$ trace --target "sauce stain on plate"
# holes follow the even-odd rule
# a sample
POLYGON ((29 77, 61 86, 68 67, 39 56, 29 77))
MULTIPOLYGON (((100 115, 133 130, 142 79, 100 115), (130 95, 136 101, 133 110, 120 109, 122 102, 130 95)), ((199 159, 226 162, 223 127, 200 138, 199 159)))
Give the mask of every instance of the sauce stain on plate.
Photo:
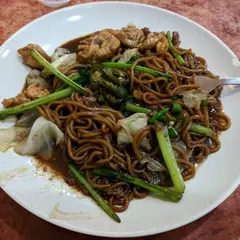
POLYGON ((57 203, 53 208, 51 212, 50 212, 48 216, 50 219, 63 220, 90 220, 94 218, 100 218, 100 215, 96 215, 94 216, 89 213, 83 212, 65 212, 61 210, 60 209, 60 203, 57 203))
POLYGON ((18 177, 24 176, 28 169, 29 168, 23 167, 19 167, 17 168, 16 168, 12 170, 5 172, 0 173, 0 182, 1 184, 5 184, 13 179, 13 178, 18 177))

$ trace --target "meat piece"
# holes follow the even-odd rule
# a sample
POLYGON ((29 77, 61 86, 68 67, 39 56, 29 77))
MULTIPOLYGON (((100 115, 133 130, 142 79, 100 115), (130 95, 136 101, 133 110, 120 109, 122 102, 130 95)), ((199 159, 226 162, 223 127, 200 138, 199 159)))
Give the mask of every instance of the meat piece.
POLYGON ((31 84, 26 90, 25 92, 26 96, 30 98, 30 99, 34 99, 45 96, 50 94, 49 90, 45 88, 43 88, 40 84, 36 83, 35 84, 31 84))
POLYGON ((180 39, 179 33, 175 31, 172 33, 172 39, 173 45, 177 45, 179 43, 180 39))
POLYGON ((10 97, 12 98, 4 99, 2 102, 3 106, 7 108, 10 107, 16 106, 24 103, 30 101, 30 100, 24 93, 20 93, 15 97, 10 97))
POLYGON ((168 51, 169 46, 168 41, 165 35, 163 35, 163 36, 158 42, 156 46, 156 49, 157 53, 166 52, 168 51))
POLYGON ((151 32, 149 28, 145 27, 143 28, 142 29, 142 30, 145 36, 149 36, 147 35, 151 33, 151 32))
POLYGON ((152 33, 149 33, 147 37, 143 42, 138 45, 139 49, 142 50, 146 50, 151 49, 155 47, 159 41, 162 41, 165 36, 164 33, 154 32, 150 32, 152 33))
POLYGON ((42 57, 46 59, 46 60, 50 62, 50 58, 46 53, 39 45, 35 44, 28 44, 28 45, 18 50, 18 52, 23 58, 23 62, 24 64, 29 66, 35 69, 39 69, 42 70, 43 68, 43 66, 36 61, 34 57, 32 57, 31 52, 32 48, 33 49, 37 50, 42 57))
POLYGON ((114 35, 120 40, 122 44, 130 48, 136 48, 143 40, 144 42, 145 37, 144 33, 141 29, 135 28, 137 27, 133 25, 129 25, 127 26, 129 27, 123 28, 120 30, 118 30, 114 31, 114 35))
POLYGON ((120 41, 112 34, 110 30, 104 30, 92 35, 88 38, 81 41, 80 42, 78 46, 78 62, 83 63, 92 63, 109 59, 115 55, 115 54, 118 50, 120 46, 120 41))
POLYGON ((83 104, 88 107, 93 108, 100 106, 97 104, 97 101, 95 97, 88 97, 82 96, 79 98, 79 102, 82 104, 83 104))

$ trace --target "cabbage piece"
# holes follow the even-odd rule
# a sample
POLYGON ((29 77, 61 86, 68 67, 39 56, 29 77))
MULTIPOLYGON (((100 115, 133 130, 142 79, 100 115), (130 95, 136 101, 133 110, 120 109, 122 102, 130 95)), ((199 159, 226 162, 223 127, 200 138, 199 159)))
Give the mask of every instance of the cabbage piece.
POLYGON ((59 58, 67 54, 70 54, 70 51, 68 49, 64 48, 63 48, 59 47, 61 48, 56 48, 54 52, 51 57, 51 62, 53 62, 57 60, 59 58))
POLYGON ((40 113, 36 110, 31 110, 33 111, 28 111, 23 113, 19 120, 17 120, 16 125, 16 127, 24 127, 28 128, 32 127, 37 118, 41 117, 40 116, 40 113))
POLYGON ((117 139, 118 145, 122 145, 131 143, 133 139, 131 135, 124 129, 123 128, 119 130, 117 134, 117 139))
POLYGON ((27 128, 19 127, 12 126, 12 127, 5 129, 0 129, 0 152, 5 152, 15 144, 22 141, 27 135, 28 135, 29 131, 27 128))
MULTIPOLYGON (((177 141, 172 142, 172 146, 174 146, 178 147, 184 151, 185 152, 187 152, 187 147, 185 143, 181 140, 177 140, 177 141)), ((173 149, 174 154, 175 158, 179 158, 180 156, 179 152, 178 152, 173 149)))
POLYGON ((28 86, 34 84, 38 84, 42 87, 44 88, 48 88, 49 86, 49 85, 45 79, 43 77, 41 72, 35 69, 33 70, 31 70, 28 75, 27 74, 26 81, 28 86))
MULTIPOLYGON (((148 117, 146 114, 142 113, 135 113, 129 117, 118 121, 117 125, 121 127, 117 134, 117 141, 119 146, 127 144, 132 143, 133 137, 139 130, 147 126, 148 118, 148 117)), ((150 151, 151 147, 147 139, 148 138, 143 138, 139 144, 140 146, 145 148, 150 151)))
POLYGON ((162 184, 165 180, 165 174, 162 172, 151 172, 149 173, 150 179, 150 183, 158 185, 162 184))
POLYGON ((148 137, 144 137, 144 139, 143 137, 139 143, 139 146, 147 150, 151 150, 151 146, 148 139, 146 138, 148 137))
POLYGON ((118 62, 122 63, 126 63, 134 56, 136 56, 137 52, 137 48, 132 48, 134 49, 129 49, 124 52, 120 58, 118 62))
POLYGON ((8 117, 7 117, 1 120, 0 123, 0 130, 2 129, 6 129, 12 127, 13 125, 14 127, 17 121, 17 117, 15 116, 10 116, 8 117))
POLYGON ((119 120, 117 123, 117 125, 121 126, 124 129, 131 135, 133 136, 134 135, 141 129, 147 126, 148 116, 144 113, 136 113, 124 119, 119 120))
POLYGON ((200 93, 195 90, 190 90, 192 91, 182 91, 182 92, 178 94, 182 96, 183 96, 183 101, 186 106, 190 108, 196 107, 194 108, 199 109, 200 109, 201 101, 207 99, 207 94, 203 93, 200 93))
POLYGON ((148 162, 147 167, 148 170, 154 172, 159 172, 166 171, 166 169, 162 164, 157 161, 153 159, 153 160, 148 162))
POLYGON ((44 154, 44 156, 48 156, 50 158, 54 144, 59 144, 62 140, 63 142, 64 135, 58 127, 53 123, 47 120, 42 116, 35 121, 35 122, 27 139, 14 147, 14 151, 19 154, 22 155, 40 155, 44 154))
POLYGON ((167 170, 166 167, 165 167, 158 161, 144 153, 142 159, 141 158, 140 163, 144 164, 147 163, 147 169, 152 172, 162 172, 167 170))
MULTIPOLYGON (((75 53, 71 53, 73 54, 68 54, 64 55, 53 62, 52 61, 52 66, 60 71, 64 73, 69 67, 75 64, 77 59, 77 54, 75 53)), ((42 72, 43 76, 47 77, 48 76, 52 74, 53 73, 49 72, 45 67, 42 72)))

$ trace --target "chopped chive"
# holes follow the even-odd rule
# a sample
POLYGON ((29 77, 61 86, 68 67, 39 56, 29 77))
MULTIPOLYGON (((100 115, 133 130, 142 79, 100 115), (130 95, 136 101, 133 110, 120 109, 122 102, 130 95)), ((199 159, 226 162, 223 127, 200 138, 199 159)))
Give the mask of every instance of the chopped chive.
POLYGON ((92 185, 88 183, 88 182, 75 166, 73 164, 69 163, 68 165, 71 172, 74 176, 78 182, 78 183, 83 185, 88 191, 96 201, 103 210, 114 220, 119 223, 121 222, 120 218, 117 215, 111 208, 108 204, 98 193, 92 186, 92 185))
POLYGON ((164 116, 164 115, 169 109, 170 108, 166 108, 164 109, 163 109, 158 112, 151 117, 149 121, 150 124, 154 124, 156 122, 154 121, 161 120, 162 120, 164 116))
POLYGON ((161 196, 164 197, 168 198, 168 199, 176 202, 180 200, 182 198, 182 194, 171 190, 154 184, 148 183, 145 181, 129 175, 114 171, 109 169, 103 168, 97 168, 99 169, 94 169, 93 172, 94 174, 104 176, 111 178, 115 178, 126 182, 131 183, 139 187, 141 187, 161 196))

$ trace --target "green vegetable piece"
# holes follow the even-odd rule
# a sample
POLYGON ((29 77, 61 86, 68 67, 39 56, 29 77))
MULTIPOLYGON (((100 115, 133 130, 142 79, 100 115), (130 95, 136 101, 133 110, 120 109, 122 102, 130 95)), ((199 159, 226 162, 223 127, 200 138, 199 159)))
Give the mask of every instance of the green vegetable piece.
POLYGON ((173 114, 179 114, 183 111, 182 110, 181 104, 177 103, 173 103, 171 111, 173 114))
POLYGON ((143 113, 147 114, 151 113, 151 110, 150 109, 135 105, 130 103, 126 103, 125 106, 125 110, 129 112, 138 113, 143 113))
POLYGON ((108 204, 98 193, 92 186, 92 185, 88 183, 88 182, 84 177, 72 163, 68 164, 68 165, 71 172, 74 176, 79 184, 82 184, 88 191, 107 215, 117 222, 120 223, 121 221, 117 214, 114 212, 108 204))
POLYGON ((100 64, 93 64, 90 71, 90 86, 95 90, 97 90, 100 86, 100 81, 102 80, 103 76, 103 66, 100 64))
POLYGON ((108 68, 104 67, 106 68, 103 68, 103 70, 106 75, 111 81, 112 82, 117 85, 123 85, 125 86, 129 83, 128 74, 122 70, 118 69, 108 68))
MULTIPOLYGON (((79 84, 84 85, 88 83, 89 79, 84 76, 79 76, 81 75, 77 74, 69 78, 71 79, 71 80, 78 83, 79 84)), ((65 89, 68 85, 64 83, 62 83, 55 91, 55 92, 65 89)))
POLYGON ((111 178, 114 178, 130 183, 148 190, 149 191, 159 195, 168 199, 175 202, 179 201, 182 197, 182 194, 163 187, 153 184, 147 183, 147 182, 132 176, 118 172, 108 169, 100 168, 98 169, 94 169, 93 172, 94 174, 104 176, 111 178))
POLYGON ((107 94, 106 97, 105 96, 107 103, 108 101, 109 106, 113 107, 114 108, 118 107, 123 101, 123 99, 116 99, 113 95, 109 94, 107 94))
MULTIPOLYGON (((136 65, 134 69, 135 69, 135 71, 147 73, 157 77, 157 76, 161 76, 165 77, 170 80, 172 79, 172 76, 170 74, 164 73, 159 71, 144 67, 136 65)), ((106 67, 111 68, 128 69, 130 69, 132 66, 132 64, 126 63, 110 62, 103 62, 102 64, 106 67)))
POLYGON ((180 98, 177 96, 171 96, 171 99, 174 100, 178 100, 180 98))
POLYGON ((170 33, 168 30, 167 35, 167 36, 169 47, 169 48, 176 59, 178 60, 179 64, 181 64, 181 65, 185 63, 185 62, 181 55, 177 54, 174 50, 174 47, 172 42, 172 38, 170 33))
POLYGON ((192 123, 189 130, 193 132, 198 133, 198 134, 210 137, 214 134, 213 133, 212 129, 203 126, 198 124, 192 123))
POLYGON ((162 124, 158 121, 155 125, 156 129, 156 133, 160 149, 166 165, 168 169, 171 178, 176 191, 182 194, 185 190, 185 184, 178 165, 173 152, 172 147, 169 136, 167 127, 162 124))
POLYGON ((179 136, 178 132, 172 127, 169 127, 168 129, 168 133, 170 138, 175 138, 179 136))
POLYGON ((105 102, 104 96, 100 94, 98 97, 98 101, 100 104, 104 104, 105 102))
POLYGON ((82 87, 66 76, 59 71, 55 68, 52 65, 52 64, 47 61, 34 49, 31 50, 31 55, 42 65, 50 72, 65 83, 71 87, 75 90, 81 93, 82 94, 84 94, 86 90, 82 87))
POLYGON ((112 83, 104 79, 101 79, 100 82, 101 86, 102 86, 106 89, 112 94, 116 97, 121 99, 125 99, 128 95, 128 91, 124 86, 120 85, 121 86, 116 86, 112 83))
POLYGON ((73 91, 73 89, 72 88, 68 88, 63 90, 44 96, 39 98, 14 107, 8 108, 0 111, 0 119, 3 119, 10 116, 20 114, 26 111, 28 111, 37 108, 37 107, 50 102, 65 98, 71 95, 73 91))
POLYGON ((149 121, 150 124, 154 124, 155 122, 155 121, 159 120, 163 120, 162 119, 164 115, 169 109, 170 108, 166 108, 161 110, 160 111, 152 116, 149 121))
POLYGON ((207 107, 208 105, 208 103, 207 99, 203 99, 201 102, 201 104, 203 107, 207 107))

